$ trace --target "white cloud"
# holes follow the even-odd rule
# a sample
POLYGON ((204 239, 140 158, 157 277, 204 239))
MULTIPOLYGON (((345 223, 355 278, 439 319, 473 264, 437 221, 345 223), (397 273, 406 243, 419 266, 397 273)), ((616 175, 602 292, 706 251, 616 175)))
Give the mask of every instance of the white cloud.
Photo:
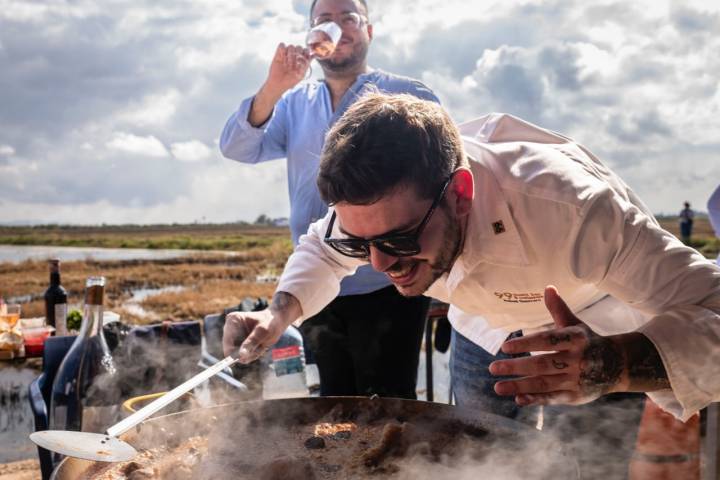
POLYGON ((79 18, 85 18, 98 12, 102 7, 90 0, 82 0, 74 2, 32 2, 25 0, 3 0, 0 4, 0 20, 6 20, 25 23, 32 23, 39 24, 50 19, 79 18))
POLYGON ((175 88, 171 88, 162 93, 147 95, 137 104, 130 107, 124 112, 118 113, 117 120, 136 126, 142 127, 151 126, 161 126, 167 123, 175 113, 177 109, 177 105, 181 97, 180 93, 175 88))
MULTIPOLYGON (((141 2, 137 0, 55 2, 0 0, 0 56, 4 68, 0 80, 0 223, 15 213, 39 221, 68 221, 188 221, 205 216, 208 220, 253 219, 259 214, 288 215, 283 161, 261 166, 246 166, 219 158, 216 141, 224 123, 243 98, 253 94, 263 82, 277 42, 302 43, 310 0, 244 0, 221 3, 211 0, 141 2), (78 218, 76 206, 95 205, 78 218), (33 188, 23 187, 22 178, 33 178, 33 188)), ((376 30, 369 57, 372 66, 421 79, 436 92, 457 121, 505 110, 578 139, 616 169, 655 212, 674 212, 683 199, 701 206, 720 174, 716 152, 720 129, 720 90, 716 87, 720 72, 719 3, 702 0, 492 0, 468 7, 467 0, 388 0, 370 3, 370 16, 376 30)))
MULTIPOLYGON (((277 185, 278 191, 286 192, 285 168, 281 162, 251 167, 229 163, 194 171, 194 179, 189 188, 173 199, 150 205, 142 205, 130 200, 121 204, 102 199, 72 204, 53 202, 29 202, 5 201, 0 212, 0 223, 39 223, 48 222, 64 224, 78 224, 97 223, 118 224, 127 223, 152 224, 174 222, 194 222, 203 219, 218 222, 252 221, 261 214, 277 217, 286 216, 289 209, 287 196, 273 192, 268 196, 268 185, 277 185), (262 200, 248 202, 247 197, 262 200), (48 217, 47 210, 53 210, 52 216, 48 217)), ((22 176, 18 176, 18 181, 23 181, 22 176)))
POLYGON ((196 140, 190 140, 192 141, 173 143, 171 146, 172 155, 179 160, 185 162, 197 162, 205 160, 209 158, 212 152, 210 148, 200 141, 196 140))
POLYGON ((0 144, 0 157, 4 156, 6 157, 13 156, 16 152, 14 148, 10 145, 2 144, 0 144))
POLYGON ((27 2, 21 0, 3 2, 2 8, 0 8, 0 18, 17 21, 26 22, 40 22, 48 12, 48 7, 45 5, 27 2))
POLYGON ((105 145, 110 149, 141 156, 152 157, 167 157, 169 154, 162 142, 152 135, 144 137, 122 132, 117 132, 105 145))

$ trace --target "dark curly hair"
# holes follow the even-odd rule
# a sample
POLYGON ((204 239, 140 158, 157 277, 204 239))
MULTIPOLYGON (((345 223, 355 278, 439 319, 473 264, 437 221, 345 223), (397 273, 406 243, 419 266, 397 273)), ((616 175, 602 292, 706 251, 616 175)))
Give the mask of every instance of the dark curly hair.
POLYGON ((345 202, 355 205, 366 205, 374 203, 387 194, 400 188, 413 187, 422 198, 434 198, 440 188, 457 168, 468 165, 459 131, 445 110, 438 104, 405 94, 393 95, 374 92, 365 95, 353 104, 328 132, 320 163, 317 185, 324 201, 330 205, 345 202))

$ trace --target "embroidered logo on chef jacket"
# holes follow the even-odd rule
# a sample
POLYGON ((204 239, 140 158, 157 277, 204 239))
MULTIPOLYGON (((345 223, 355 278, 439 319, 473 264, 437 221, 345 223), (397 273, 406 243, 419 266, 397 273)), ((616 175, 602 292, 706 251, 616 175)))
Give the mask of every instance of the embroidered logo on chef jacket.
POLYGON ((493 230, 496 235, 500 234, 505 232, 506 230, 502 221, 499 221, 492 223, 493 230))
POLYGON ((543 293, 522 293, 500 292, 494 292, 495 296, 504 302, 509 303, 532 303, 541 302, 543 299, 543 293))

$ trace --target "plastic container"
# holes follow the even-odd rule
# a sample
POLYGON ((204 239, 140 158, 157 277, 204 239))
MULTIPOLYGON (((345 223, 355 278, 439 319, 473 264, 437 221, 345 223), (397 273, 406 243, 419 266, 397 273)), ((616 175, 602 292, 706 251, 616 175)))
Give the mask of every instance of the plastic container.
POLYGON ((39 327, 23 328, 22 332, 25 348, 25 355, 28 357, 41 357, 44 350, 44 342, 52 333, 55 329, 50 326, 41 326, 39 327))
POLYGON ((291 326, 282 335, 279 340, 268 352, 262 360, 263 368, 262 381, 263 387, 262 399, 296 398, 309 396, 305 368, 305 359, 302 336, 296 328, 291 326))

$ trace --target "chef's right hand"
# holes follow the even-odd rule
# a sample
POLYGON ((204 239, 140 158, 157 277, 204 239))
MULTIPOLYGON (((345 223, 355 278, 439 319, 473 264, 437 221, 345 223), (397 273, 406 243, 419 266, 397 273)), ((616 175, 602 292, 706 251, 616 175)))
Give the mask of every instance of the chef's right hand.
POLYGON ((261 357, 270 347, 276 343, 287 327, 284 323, 274 316, 269 308, 258 312, 234 312, 227 315, 223 333, 223 349, 226 356, 232 355, 240 359, 240 363, 249 363, 261 357))
POLYGON ((286 91, 292 88, 305 78, 310 64, 310 54, 308 49, 299 46, 287 45, 280 43, 277 48, 269 70, 268 78, 265 83, 265 88, 280 95, 286 91))

